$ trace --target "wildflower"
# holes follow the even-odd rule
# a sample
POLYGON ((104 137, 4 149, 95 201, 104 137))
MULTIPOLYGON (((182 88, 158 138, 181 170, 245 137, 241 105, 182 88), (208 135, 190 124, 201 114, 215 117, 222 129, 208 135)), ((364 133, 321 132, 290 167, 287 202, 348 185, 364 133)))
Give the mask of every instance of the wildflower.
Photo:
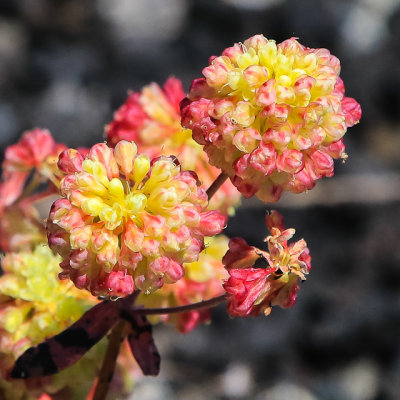
POLYGON ((181 104, 182 124, 185 128, 192 129, 194 140, 203 145, 212 165, 222 169, 245 197, 255 195, 265 202, 278 201, 283 191, 299 193, 314 187, 315 181, 325 176, 330 178, 334 173, 333 159, 346 158, 345 149, 342 138, 348 127, 353 126, 361 118, 361 108, 355 100, 344 96, 344 86, 340 76, 340 61, 325 49, 309 49, 293 38, 276 45, 274 40, 267 40, 263 35, 255 35, 241 44, 225 49, 220 57, 211 57, 209 66, 203 69, 204 78, 194 80, 187 98, 181 104))
MULTIPOLYGON (((228 239, 222 235, 212 238, 206 238, 206 247, 200 254, 198 261, 184 264, 185 273, 185 277, 173 284, 166 284, 159 290, 149 295, 142 293, 136 303, 145 305, 147 307, 173 307, 186 305, 210 299, 223 294, 225 292, 222 286, 222 282, 228 275, 222 263, 222 258, 228 247, 228 239)), ((183 333, 187 333, 194 329, 199 323, 209 321, 211 314, 210 309, 201 309, 181 313, 157 316, 152 318, 152 322, 164 321, 162 322, 173 324, 177 330, 183 333)))
MULTIPOLYGON (((30 346, 39 343, 48 337, 59 332, 77 320, 95 300, 86 295, 69 284, 60 282, 57 278, 57 271, 59 267, 60 258, 52 253, 48 246, 43 243, 36 246, 33 251, 24 251, 6 254, 1 263, 4 274, 0 277, 0 344, 0 387, 7 387, 7 383, 1 380, 6 378, 7 372, 17 357, 30 346)), ((45 380, 40 384, 49 384, 50 380, 45 380)), ((18 390, 24 390, 23 384, 18 390)))
POLYGON ((284 229, 282 216, 278 212, 274 211, 265 218, 271 233, 265 240, 268 244, 268 252, 249 246, 242 238, 234 238, 230 240, 228 253, 223 257, 223 262, 229 273, 229 279, 225 281, 224 287, 228 295, 228 311, 230 315, 243 317, 251 315, 255 316, 263 313, 268 316, 273 305, 278 305, 284 308, 292 307, 296 303, 297 293, 299 289, 298 279, 305 280, 308 273, 311 268, 311 258, 305 241, 302 239, 294 243, 288 244, 287 242, 295 233, 295 229, 284 229))
MULTIPOLYGON (((57 274, 59 270, 60 256, 55 256, 45 243, 40 243, 31 251, 23 251, 8 253, 2 260, 2 268, 4 273, 0 278, 0 392, 5 400, 23 399, 58 399, 61 392, 69 398, 84 398, 89 391, 97 372, 97 366, 101 362, 107 343, 106 339, 92 349, 75 365, 67 370, 50 377, 20 381, 8 381, 8 374, 16 359, 29 347, 37 345, 47 338, 60 332, 79 319, 86 310, 98 301, 88 293, 75 288, 71 282, 57 280, 57 274)), ((122 355, 123 366, 119 361, 118 370, 125 374, 132 368, 124 361, 128 353, 122 355)), ((114 388, 120 394, 123 389, 120 381, 119 388, 114 388)), ((124 375, 124 384, 130 385, 125 375, 124 375)))
MULTIPOLYGON (((181 100, 185 97, 181 81, 171 76, 161 89, 155 82, 145 87, 138 93, 130 93, 126 101, 114 114, 114 119, 106 128, 106 135, 108 144, 113 147, 121 140, 135 141, 141 152, 147 154, 151 159, 160 155, 174 155, 179 157, 183 170, 194 170, 205 187, 209 187, 216 178, 220 171, 208 163, 207 157, 204 153, 201 146, 193 140, 191 130, 182 128, 179 105, 181 100)), ((233 207, 239 202, 240 195, 230 182, 226 182, 211 200, 209 209, 218 209, 224 213, 233 211, 233 207)))
POLYGON ((61 193, 63 198, 56 200, 52 207, 47 224, 49 246, 65 260, 60 265, 63 270, 58 277, 62 279, 70 278, 78 288, 86 288, 96 295, 122 296, 132 293, 135 287, 141 290, 150 292, 160 288, 163 284, 176 282, 184 276, 183 263, 195 261, 204 246, 204 236, 221 232, 226 218, 216 211, 204 211, 208 204, 206 192, 199 187, 196 175, 189 171, 182 171, 175 157, 161 157, 151 160, 145 155, 137 153, 137 148, 134 142, 120 141, 113 150, 103 143, 92 146, 85 159, 80 153, 67 150, 60 157, 59 168, 66 174, 61 183, 61 193))
POLYGON ((8 147, 5 152, 5 159, 2 165, 3 170, 2 177, 3 182, 0 185, 0 216, 5 206, 11 205, 21 194, 26 181, 32 170, 35 170, 35 178, 38 184, 50 180, 54 185, 58 186, 58 170, 57 166, 58 156, 66 147, 62 144, 56 143, 48 130, 36 128, 35 129, 25 132, 20 141, 17 143, 8 147))

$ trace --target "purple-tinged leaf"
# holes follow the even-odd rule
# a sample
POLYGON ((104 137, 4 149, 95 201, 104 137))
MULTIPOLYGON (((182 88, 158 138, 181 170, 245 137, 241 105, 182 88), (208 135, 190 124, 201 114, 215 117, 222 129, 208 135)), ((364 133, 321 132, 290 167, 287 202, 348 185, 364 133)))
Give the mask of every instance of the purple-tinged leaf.
POLYGON ((15 364, 11 373, 11 377, 15 379, 23 379, 51 375, 56 373, 69 367, 75 363, 94 345, 103 338, 119 318, 120 312, 120 302, 104 301, 86 312, 81 318, 68 328, 59 334, 34 347, 30 347, 17 359, 15 364))
POLYGON ((126 309, 121 312, 121 317, 129 322, 131 326, 131 329, 127 337, 129 345, 133 355, 141 369, 144 375, 148 375, 155 376, 159 374, 160 366, 160 355, 155 344, 152 333, 152 326, 145 315, 138 315, 126 309))

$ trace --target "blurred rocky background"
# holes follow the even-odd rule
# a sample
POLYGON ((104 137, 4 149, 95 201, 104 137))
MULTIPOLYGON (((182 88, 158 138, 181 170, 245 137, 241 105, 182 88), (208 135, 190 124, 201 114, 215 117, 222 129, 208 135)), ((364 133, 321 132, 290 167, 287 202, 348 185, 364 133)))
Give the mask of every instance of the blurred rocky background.
MULTIPOLYGON (((400 0, 100 0, 0 0, 0 147, 2 151, 26 130, 36 126, 48 128, 57 139, 71 146, 89 145, 102 140, 103 126, 112 119, 112 112, 125 100, 127 89, 138 90, 152 80, 162 84, 170 74, 182 78, 187 89, 192 79, 199 76, 210 55, 220 54, 223 49, 256 33, 281 41, 294 35, 308 47, 326 47, 341 60, 347 95, 355 98, 363 105, 362 123, 348 131, 345 141, 349 158, 344 166, 338 162, 336 176, 319 183, 314 191, 298 196, 287 195, 277 207, 286 216, 286 225, 297 229, 297 238, 306 238, 313 256, 313 271, 300 290, 298 304, 291 310, 274 309, 268 318, 241 320, 227 318, 223 307, 215 310, 212 325, 201 327, 185 337, 164 326, 156 329, 156 339, 163 355, 162 374, 158 379, 148 378, 138 382, 133 398, 144 400, 166 399, 279 400, 395 400, 400 398, 400 53, 400 0)), ((246 202, 228 224, 227 235, 245 237, 249 243, 261 246, 266 230, 264 223, 265 207, 254 199, 246 202)))

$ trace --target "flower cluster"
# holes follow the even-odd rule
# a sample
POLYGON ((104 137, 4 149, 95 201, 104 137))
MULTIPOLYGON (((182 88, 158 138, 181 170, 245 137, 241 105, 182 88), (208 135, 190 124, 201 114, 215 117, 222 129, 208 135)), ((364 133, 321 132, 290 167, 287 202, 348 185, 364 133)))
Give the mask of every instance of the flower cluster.
MULTIPOLYGON (((313 188, 318 179, 334 175, 334 159, 347 157, 343 140, 347 128, 357 123, 361 115, 360 105, 353 99, 345 96, 339 61, 325 49, 309 49, 292 38, 279 44, 257 35, 227 49, 203 70, 204 78, 194 80, 187 98, 178 79, 170 77, 162 88, 153 82, 138 93, 130 93, 126 101, 114 114, 114 119, 106 128, 107 143, 99 143, 88 149, 71 149, 55 142, 48 131, 37 128, 24 134, 20 141, 6 149, 0 186, 0 250, 5 253, 0 269, 0 397, 10 400, 18 398, 48 400, 55 398, 91 398, 102 391, 116 359, 114 352, 123 336, 144 374, 158 374, 160 360, 148 320, 173 324, 180 332, 188 332, 211 317, 209 308, 227 299, 229 315, 237 317, 268 315, 275 304, 285 308, 295 305, 299 286, 311 269, 311 258, 305 240, 289 243, 296 230, 284 228, 283 217, 275 211, 265 217, 271 234, 265 238, 268 248, 264 250, 248 245, 244 239, 217 236, 225 227, 227 216, 237 204, 241 193, 248 197, 256 195, 263 201, 277 202, 284 191, 299 193, 313 188), (21 355, 23 351, 68 327, 79 319, 73 328, 21 355), (39 207, 51 202, 48 195, 56 196, 47 219, 39 207), (104 352, 104 364, 97 384, 89 391, 104 352), (100 300, 92 296, 103 296, 107 299, 81 318, 84 312, 100 300), (73 368, 66 368, 100 340, 73 368), (76 347, 72 341, 86 334, 88 339, 76 347), (106 353, 104 337, 111 328, 110 344, 106 353), (39 363, 54 363, 55 367, 48 369, 37 365, 36 355, 39 363), (66 369, 52 377, 39 376, 62 369, 66 369), (14 385, 10 377, 27 379, 14 385)), ((114 395, 121 399, 124 383, 132 370, 126 359, 120 359, 117 367, 123 378, 114 395)))
MULTIPOLYGON (((165 83, 162 89, 155 82, 143 88, 140 93, 130 93, 126 101, 114 114, 114 119, 106 128, 106 137, 109 145, 114 146, 121 140, 135 141, 141 152, 147 154, 151 159, 160 155, 174 155, 178 157, 184 170, 195 170, 204 187, 209 187, 218 175, 220 171, 208 163, 208 159, 201 146, 193 140, 191 130, 183 128, 181 122, 179 103, 185 96, 180 79, 170 77, 165 83)), ((210 202, 209 209, 218 209, 224 213, 233 211, 233 207, 238 204, 241 195, 230 182, 226 182, 210 202)))
POLYGON ((20 141, 6 149, 4 161, 2 165, 2 177, 3 182, 0 183, 0 215, 2 214, 4 207, 8 206, 14 202, 21 194, 25 183, 31 171, 35 170, 35 177, 38 183, 49 180, 58 187, 58 170, 57 166, 58 156, 66 147, 65 145, 56 143, 48 130, 37 128, 30 131, 25 132, 20 141))
MULTIPOLYGON (((104 342, 86 354, 82 360, 71 368, 52 377, 45 377, 38 380, 31 379, 25 383, 6 380, 9 371, 18 356, 29 347, 37 344, 49 337, 58 333, 73 323, 91 306, 98 301, 88 293, 77 289, 69 282, 61 281, 56 278, 59 267, 60 257, 54 255, 46 244, 37 245, 32 251, 23 251, 8 253, 2 260, 2 268, 4 273, 0 278, 0 392, 4 400, 27 399, 57 399, 60 391, 65 395, 69 392, 69 398, 83 398, 89 391, 97 371, 97 365, 102 359, 106 343, 104 342)), ((115 390, 121 395, 125 389, 120 384, 115 390)), ((126 371, 119 365, 120 372, 126 371)), ((127 371, 133 368, 124 366, 127 371)))
MULTIPOLYGON (((33 251, 23 251, 6 254, 1 264, 4 273, 0 278, 0 378, 4 379, 17 356, 21 354, 25 349, 42 341, 46 338, 61 331, 77 320, 89 306, 95 304, 96 300, 76 289, 71 284, 61 283, 57 278, 60 258, 55 256, 44 243, 35 247, 33 251)), ((11 390, 11 383, 0 380, 0 390, 10 391, 10 399, 16 398, 16 390, 11 390)), ((43 390, 43 386, 50 388, 53 383, 49 378, 35 384, 37 392, 43 390)), ((22 384, 19 389, 22 393, 27 390, 22 384)))
POLYGON ((78 288, 86 288, 96 295, 122 296, 132 293, 135 287, 143 291, 151 292, 159 288, 165 283, 174 283, 184 276, 183 263, 196 261, 204 245, 204 236, 212 236, 222 231, 226 218, 216 211, 204 211, 208 204, 206 192, 199 187, 196 175, 189 171, 182 171, 175 157, 161 157, 151 160, 147 155, 137 154, 137 148, 134 142, 120 141, 113 150, 105 144, 98 144, 92 147, 85 158, 73 149, 66 150, 60 156, 58 166, 66 175, 61 182, 61 192, 64 197, 54 202, 48 220, 48 239, 50 247, 63 257, 61 279, 70 278, 78 288))
POLYGON ((245 317, 250 315, 255 316, 262 314, 269 315, 272 305, 278 305, 284 308, 292 307, 296 303, 297 293, 299 289, 298 279, 305 280, 308 273, 311 268, 311 259, 306 243, 304 239, 288 245, 287 241, 295 234, 295 229, 284 229, 283 218, 278 212, 274 211, 266 217, 266 224, 272 233, 265 240, 268 244, 268 252, 249 246, 242 238, 234 238, 230 240, 228 253, 223 257, 223 262, 230 275, 228 280, 223 284, 228 296, 228 312, 233 316, 245 317))
MULTIPOLYGON (((224 290, 222 285, 223 279, 227 278, 227 273, 222 263, 222 259, 228 248, 228 239, 222 235, 212 238, 206 238, 205 242, 206 247, 200 254, 198 261, 184 264, 185 273, 185 277, 174 284, 166 284, 159 290, 151 295, 141 294, 138 299, 137 303, 142 304, 148 307, 173 307, 186 305, 210 299, 223 294, 224 290)), ((199 323, 209 321, 211 314, 210 309, 197 310, 189 311, 177 314, 164 315, 151 318, 154 322, 158 321, 173 324, 177 330, 183 333, 187 333, 194 329, 199 323)))
POLYGON ((266 203, 279 200, 283 191, 299 193, 314 187, 316 180, 334 175, 333 159, 346 158, 342 138, 348 127, 353 126, 361 118, 361 108, 355 100, 344 96, 344 86, 340 76, 340 61, 325 49, 313 49, 305 47, 293 38, 277 44, 261 35, 255 35, 241 44, 228 48, 218 57, 211 57, 209 66, 203 69, 204 78, 194 80, 187 98, 181 104, 183 126, 192 130, 194 139, 204 147, 211 164, 223 170, 231 179, 233 183, 246 198, 255 194, 266 203))

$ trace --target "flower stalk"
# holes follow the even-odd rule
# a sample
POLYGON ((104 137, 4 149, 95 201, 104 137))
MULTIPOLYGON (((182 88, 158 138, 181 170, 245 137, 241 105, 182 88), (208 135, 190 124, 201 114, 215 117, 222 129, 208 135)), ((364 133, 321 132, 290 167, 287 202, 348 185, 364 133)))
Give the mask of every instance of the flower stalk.
MULTIPOLYGON (((126 336, 129 325, 125 320, 120 320, 112 329, 106 351, 96 385, 93 400, 103 400, 106 398, 114 372, 121 345, 126 336)), ((131 297, 131 305, 135 302, 140 293, 138 290, 131 297)))
MULTIPOLYGON (((93 400, 103 400, 106 398, 113 375, 121 344, 125 338, 127 334, 129 323, 121 319, 114 327, 111 332, 106 352, 96 385, 93 400)), ((134 306, 134 302, 139 294, 141 292, 137 291, 132 301, 128 306, 131 310, 138 314, 145 315, 161 315, 185 312, 215 307, 225 301, 225 294, 211 299, 187 305, 174 307, 160 308, 141 308, 134 306)))
POLYGON ((211 199, 218 190, 228 178, 228 175, 223 172, 220 173, 220 174, 207 190, 208 201, 209 200, 210 202, 211 199))
POLYGON ((96 385, 96 388, 94 393, 93 400, 102 400, 106 399, 110 384, 113 377, 117 359, 119 354, 121 344, 125 338, 126 334, 127 327, 129 326, 128 322, 121 320, 114 326, 111 332, 106 352, 96 385))
POLYGON ((225 294, 218 296, 211 299, 198 302, 186 305, 174 307, 158 308, 141 308, 134 306, 132 311, 138 314, 147 315, 163 315, 170 314, 179 313, 210 308, 215 307, 220 304, 226 300, 225 294))

